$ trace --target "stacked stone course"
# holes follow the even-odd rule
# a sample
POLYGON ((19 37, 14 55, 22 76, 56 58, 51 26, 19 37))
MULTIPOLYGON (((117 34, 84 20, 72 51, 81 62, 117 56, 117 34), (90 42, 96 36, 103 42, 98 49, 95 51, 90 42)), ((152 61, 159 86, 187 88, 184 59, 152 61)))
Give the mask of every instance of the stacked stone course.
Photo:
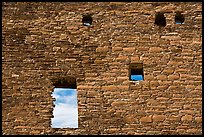
POLYGON ((2 2, 2 133, 6 135, 26 134, 33 135, 43 134, 68 135, 80 134, 84 135, 91 134, 112 134, 117 135, 121 134, 138 135, 179 134, 177 135, 192 134, 202 134, 202 31, 202 3, 198 2, 79 2, 2 2), (74 129, 70 128, 51 128, 51 120, 53 113, 53 99, 51 95, 54 88, 54 82, 58 79, 72 77, 76 78, 78 103, 78 116, 79 128, 74 129), (129 67, 131 63, 143 63, 144 77, 144 81, 129 81, 129 67), (160 27, 154 24, 156 12, 163 12, 166 19, 166 27, 160 27), (87 14, 92 15, 93 21, 92 26, 88 27, 82 25, 82 17, 87 14), (177 11, 181 12, 184 16, 185 20, 183 24, 176 24, 174 18, 177 11))

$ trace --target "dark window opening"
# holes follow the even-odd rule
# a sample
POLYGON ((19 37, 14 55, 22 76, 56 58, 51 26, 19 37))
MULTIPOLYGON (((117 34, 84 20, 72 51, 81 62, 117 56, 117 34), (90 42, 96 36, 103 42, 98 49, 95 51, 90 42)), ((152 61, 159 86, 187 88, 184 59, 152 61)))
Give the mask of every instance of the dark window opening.
POLYGON ((52 96, 55 100, 54 99, 53 118, 51 118, 51 127, 54 128, 78 128, 78 111, 77 94, 76 83, 76 79, 72 77, 67 77, 69 78, 61 78, 57 80, 55 80, 53 85, 55 86, 52 96))
POLYGON ((82 19, 82 22, 84 26, 91 26, 92 24, 93 19, 92 19, 91 15, 84 15, 82 19))
POLYGON ((185 19, 184 20, 184 15, 183 15, 179 12, 177 12, 175 16, 175 23, 178 24, 182 24, 183 23, 185 19))
POLYGON ((76 87, 76 79, 72 77, 69 77, 65 78, 61 78, 57 80, 55 80, 53 85, 58 88, 71 88, 76 89, 77 85, 76 87))
POLYGON ((156 14, 155 20, 155 24, 161 27, 165 27, 166 25, 166 18, 164 17, 164 13, 159 12, 159 13, 156 14))
POLYGON ((130 65, 129 76, 129 80, 134 81, 144 80, 143 65, 142 63, 135 63, 130 65))

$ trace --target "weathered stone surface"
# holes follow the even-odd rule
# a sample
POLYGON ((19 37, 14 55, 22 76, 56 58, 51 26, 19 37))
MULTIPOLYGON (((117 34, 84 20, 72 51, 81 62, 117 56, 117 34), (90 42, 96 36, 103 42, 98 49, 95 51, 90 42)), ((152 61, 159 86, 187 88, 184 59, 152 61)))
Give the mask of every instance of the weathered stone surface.
MULTIPOLYGON (((202 134, 202 14, 202 3, 196 2, 187 3, 161 2, 133 2, 129 3, 125 2, 117 3, 90 2, 76 3, 55 3, 19 2, 15 3, 7 2, 2 2, 2 135, 38 135, 44 134, 53 135, 117 135, 121 134, 130 135, 149 135, 168 134, 173 135, 202 134), (59 86, 76 88, 78 108, 78 124, 79 128, 66 128, 56 129, 51 127, 53 115, 54 102, 56 99, 51 96, 54 88, 59 86), (130 70, 131 63, 142 63, 143 69, 144 80, 136 81, 130 81, 130 70), (163 12, 166 19, 166 26, 162 27, 154 24, 156 12, 163 12), (184 14, 185 20, 184 24, 175 24, 175 15, 178 9, 182 9, 181 14, 184 14), (84 26, 82 20, 85 14, 90 14, 93 20, 91 26, 84 26)), ((139 74, 137 69, 134 73, 139 74)))
POLYGON ((169 75, 168 78, 170 80, 175 80, 179 79, 179 76, 177 75, 169 75))
POLYGON ((152 118, 153 122, 157 122, 160 121, 158 122, 163 121, 165 120, 165 116, 163 115, 153 115, 152 118))
POLYGON ((151 52, 161 52, 163 49, 159 47, 152 47, 148 50, 151 52))
POLYGON ((185 132, 192 133, 198 133, 198 129, 194 128, 190 129, 189 129, 185 132))
POLYGON ((108 52, 109 50, 109 48, 107 47, 98 47, 96 50, 96 52, 108 52))
POLYGON ((166 80, 167 78, 167 76, 165 75, 158 75, 157 78, 159 80, 166 80))
POLYGON ((182 38, 179 36, 161 36, 162 39, 174 40, 178 40, 182 38))
POLYGON ((132 47, 128 48, 123 48, 123 51, 130 52, 135 52, 135 47, 132 47))
POLYGON ((174 70, 172 69, 164 69, 163 72, 165 74, 169 74, 167 75, 174 73, 174 70))
POLYGON ((170 116, 166 119, 169 121, 177 121, 177 122, 181 120, 180 116, 176 116, 172 115, 174 116, 170 116))
POLYGON ((118 51, 122 51, 124 49, 121 47, 112 47, 112 50, 113 52, 118 51))
POLYGON ((152 121, 152 116, 144 116, 146 117, 142 117, 140 120, 140 122, 147 123, 153 122, 152 121))
POLYGON ((197 123, 202 123, 202 117, 196 117, 195 120, 197 123))
POLYGON ((133 63, 138 63, 139 59, 140 60, 139 56, 135 56, 130 58, 132 64, 133 63))
POLYGON ((118 87, 114 85, 109 85, 111 86, 102 86, 102 90, 106 90, 115 91, 119 88, 118 87))
POLYGON ((193 118, 192 115, 186 115, 182 117, 181 120, 184 121, 192 121, 193 118))

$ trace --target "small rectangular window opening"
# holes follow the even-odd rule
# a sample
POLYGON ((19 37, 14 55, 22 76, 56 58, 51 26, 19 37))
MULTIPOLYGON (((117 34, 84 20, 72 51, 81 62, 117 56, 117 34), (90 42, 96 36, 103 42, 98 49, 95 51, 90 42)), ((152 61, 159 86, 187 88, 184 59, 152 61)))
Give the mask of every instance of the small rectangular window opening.
POLYGON ((78 109, 77 96, 77 92, 75 85, 73 86, 66 86, 67 81, 65 80, 59 80, 61 81, 56 84, 55 85, 54 92, 52 93, 52 97, 55 98, 54 105, 55 106, 53 110, 53 118, 51 118, 51 127, 54 128, 78 128, 78 109), (73 88, 74 86, 75 88, 73 88))
POLYGON ((144 80, 143 68, 143 64, 141 63, 133 63, 135 64, 131 64, 130 67, 129 80, 133 81, 137 81, 144 80))

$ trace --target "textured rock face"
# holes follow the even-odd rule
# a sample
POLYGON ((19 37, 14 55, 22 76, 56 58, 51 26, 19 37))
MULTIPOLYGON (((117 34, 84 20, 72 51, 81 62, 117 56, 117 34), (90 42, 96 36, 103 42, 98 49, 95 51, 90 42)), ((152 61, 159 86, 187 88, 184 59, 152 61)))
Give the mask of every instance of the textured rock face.
POLYGON ((23 3, 19 2, 15 3, 3 2, 2 7, 3 15, 2 22, 2 130, 3 134, 29 134, 33 135, 42 134, 57 134, 125 134, 136 135, 155 134, 202 134, 202 52, 201 48, 202 42, 202 4, 195 2, 182 3, 148 2, 118 3, 112 2, 108 3, 104 2, 84 2, 76 3, 72 2, 56 3, 23 3), (53 98, 51 97, 54 87, 54 82, 62 78, 70 80, 70 77, 76 79, 76 83, 78 95, 78 114, 79 128, 75 129, 64 128, 62 129, 54 129, 50 127, 53 109, 53 98), (131 63, 143 63, 144 81, 135 82, 129 80, 129 67, 131 63), (166 19, 166 27, 160 27, 154 24, 156 12, 163 12, 166 19), (92 15, 93 21, 91 26, 83 26, 82 17, 87 14, 92 15), (177 11, 184 15, 185 20, 183 24, 176 24, 174 19, 177 11))

